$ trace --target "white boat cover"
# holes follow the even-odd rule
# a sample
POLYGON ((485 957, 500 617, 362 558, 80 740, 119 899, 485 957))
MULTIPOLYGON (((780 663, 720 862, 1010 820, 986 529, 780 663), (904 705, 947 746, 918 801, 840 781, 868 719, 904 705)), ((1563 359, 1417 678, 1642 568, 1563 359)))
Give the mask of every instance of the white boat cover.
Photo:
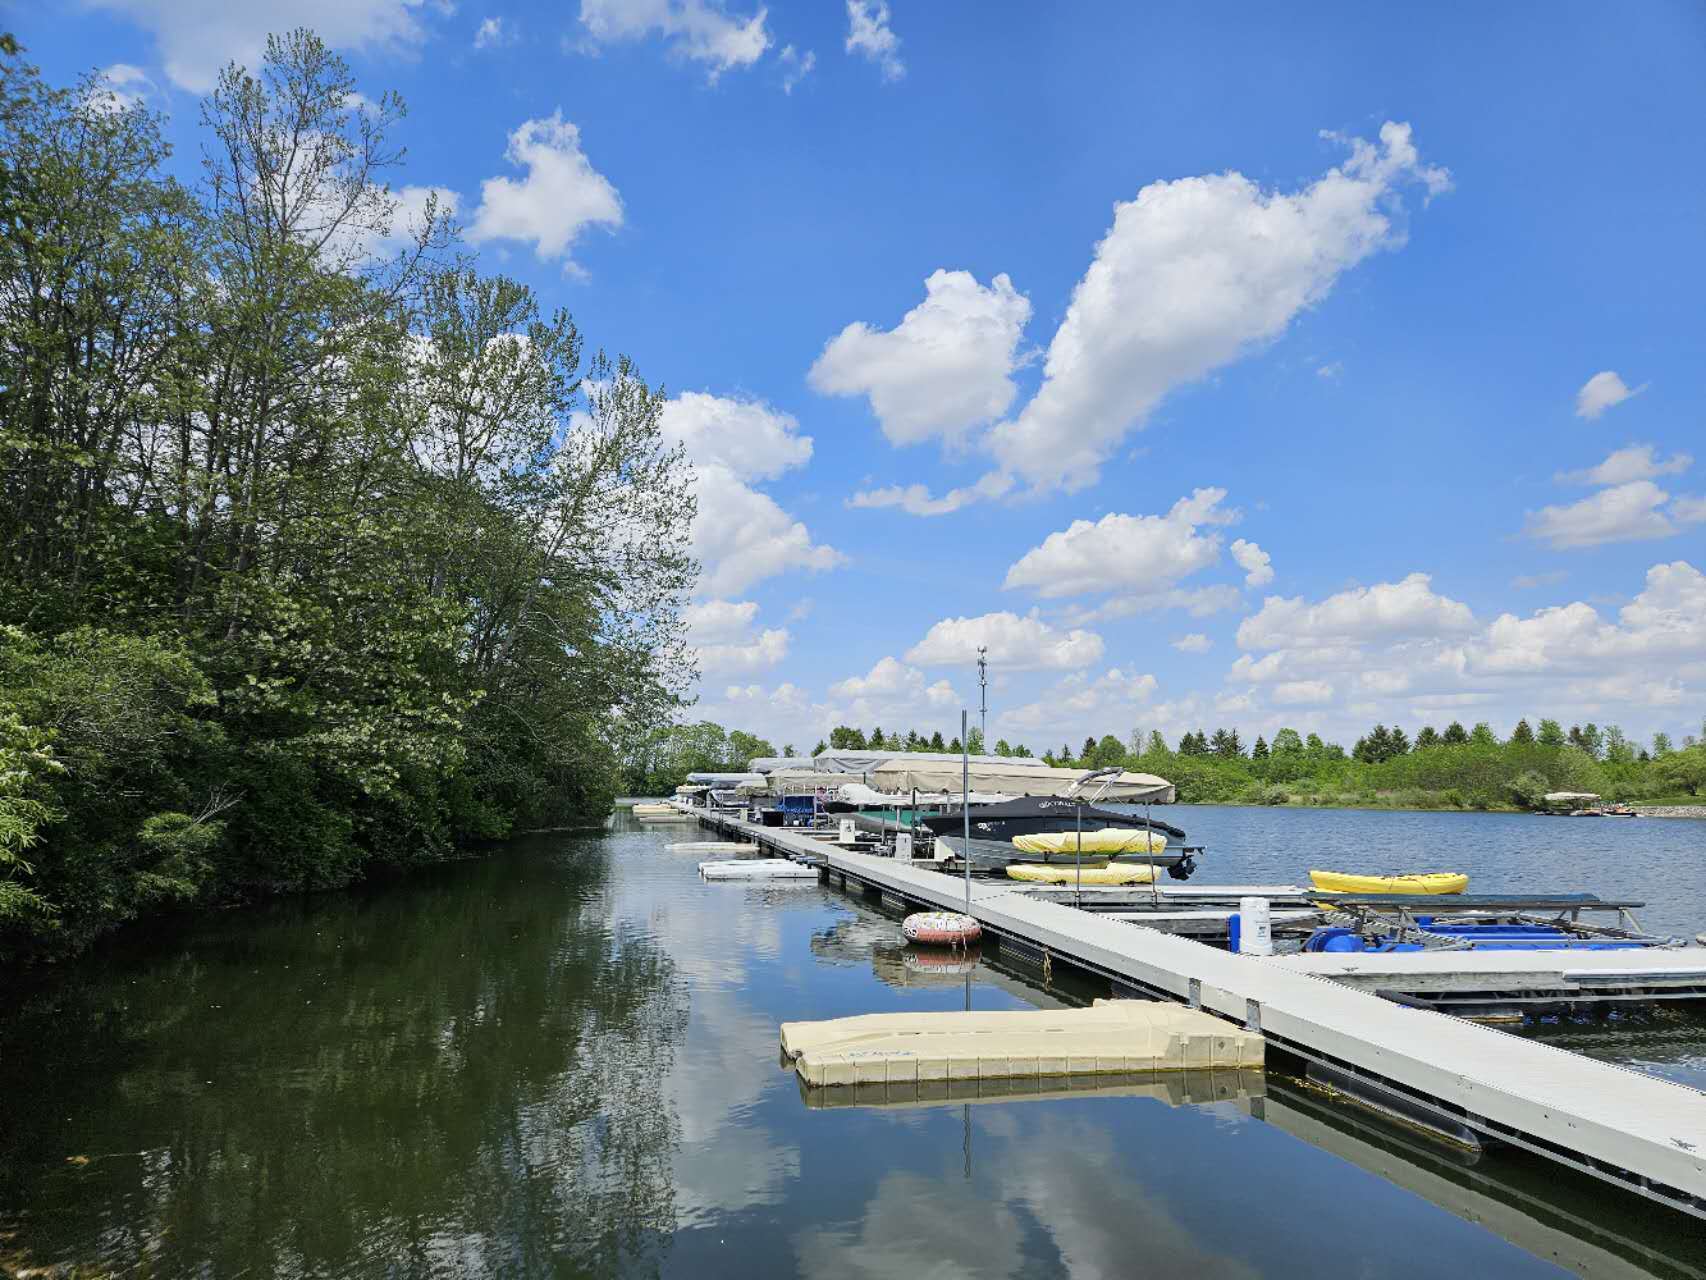
MULTIPOLYGON (((1062 796, 1068 794, 1086 771, 1032 766, 1010 760, 999 760, 994 764, 973 765, 970 775, 971 790, 999 792, 1012 796, 1062 796)), ((924 766, 896 760, 877 767, 867 775, 867 782, 879 791, 909 793, 913 790, 959 792, 962 784, 961 766, 955 757, 933 757, 943 763, 924 766)), ((1100 803, 1172 803, 1176 797, 1174 785, 1158 776, 1124 771, 1116 777, 1090 783, 1085 794, 1100 803)))
POLYGON ((748 767, 751 772, 768 775, 782 769, 811 769, 814 763, 810 757, 799 758, 779 757, 761 757, 749 761, 748 767))
POLYGON ((763 784, 764 776, 754 772, 693 772, 686 775, 685 781, 690 784, 703 784, 726 788, 730 788, 749 783, 763 784))
MULTIPOLYGON (((816 755, 810 765, 818 773, 869 774, 880 766, 897 763, 915 763, 920 766, 951 765, 957 777, 962 755, 933 752, 911 752, 895 750, 851 751, 832 750, 816 755)), ((984 755, 972 755, 969 760, 974 767, 984 764, 1043 769, 1048 767, 1041 759, 984 755)))

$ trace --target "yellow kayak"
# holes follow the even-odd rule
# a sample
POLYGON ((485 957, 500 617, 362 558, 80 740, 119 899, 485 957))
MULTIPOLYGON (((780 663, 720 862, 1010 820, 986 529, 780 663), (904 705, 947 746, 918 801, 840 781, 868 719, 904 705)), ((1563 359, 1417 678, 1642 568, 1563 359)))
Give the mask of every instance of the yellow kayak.
POLYGON ((1101 856, 1121 854, 1159 854, 1165 849, 1167 841, 1164 834, 1155 831, 1110 828, 1081 832, 1053 832, 1013 836, 1011 843, 1021 852, 1046 855, 1072 855, 1082 849, 1083 853, 1101 856))
POLYGON ((1459 873, 1432 873, 1383 876, 1359 875, 1312 869, 1309 874, 1313 887, 1324 892, 1374 894, 1421 895, 1460 894, 1468 887, 1468 875, 1459 873))
POLYGON ((1009 878, 1023 882, 1072 885, 1080 882, 1086 885, 1130 885, 1152 883, 1157 869, 1144 865, 1122 864, 1077 868, 1069 864, 1040 864, 1018 863, 1008 865, 1005 872, 1009 878))

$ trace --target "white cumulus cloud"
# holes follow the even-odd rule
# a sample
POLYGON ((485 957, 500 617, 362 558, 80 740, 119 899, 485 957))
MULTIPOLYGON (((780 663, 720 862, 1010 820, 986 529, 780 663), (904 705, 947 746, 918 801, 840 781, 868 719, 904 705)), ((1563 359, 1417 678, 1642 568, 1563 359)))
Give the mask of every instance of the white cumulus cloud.
POLYGON ((772 43, 766 24, 767 12, 762 6, 749 16, 733 15, 712 0, 581 0, 580 19, 589 36, 596 42, 615 42, 656 37, 663 39, 672 55, 707 66, 711 80, 726 71, 748 67, 757 62, 772 43))
POLYGON ((1230 553, 1239 566, 1246 570, 1245 585, 1255 587, 1270 584, 1274 577, 1270 555, 1254 542, 1238 538, 1231 544, 1230 553))
POLYGON ((259 67, 268 34, 309 27, 332 49, 406 49, 419 44, 426 34, 420 20, 423 0, 269 0, 265 5, 228 0, 87 0, 92 7, 124 15, 149 32, 156 40, 167 77, 178 87, 200 95, 213 89, 222 66, 232 60, 253 70, 259 67))
POLYGON ((878 660, 866 675, 849 677, 830 686, 829 691, 832 696, 844 698, 861 698, 887 696, 922 690, 927 682, 924 673, 899 661, 890 655, 878 660))
POLYGON ((847 0, 849 28, 844 47, 848 53, 860 55, 879 65, 886 80, 897 80, 905 74, 905 68, 899 56, 900 41, 890 26, 890 11, 886 0, 847 0))
POLYGON ((952 489, 937 497, 932 497, 926 484, 918 483, 903 486, 897 485, 856 492, 848 501, 849 507, 872 509, 897 507, 911 515, 927 517, 952 513, 975 501, 1002 496, 1012 487, 1011 479, 996 472, 989 472, 972 485, 952 489))
POLYGON ((1376 144, 1353 139, 1350 158, 1296 193, 1269 191, 1238 172, 1154 182, 1120 206, 1047 351, 1042 387, 1015 420, 996 426, 991 443, 1002 466, 1037 488, 1079 489, 1092 482, 1111 451, 1171 391, 1280 336, 1298 313, 1322 300, 1343 273, 1378 251, 1400 245, 1405 237, 1393 218, 1401 188, 1417 183, 1430 195, 1449 189, 1449 174, 1421 162, 1407 124, 1387 122, 1376 144))
POLYGON ((1114 590, 1140 597, 1154 596, 1219 560, 1223 541, 1211 527, 1236 520, 1238 513, 1220 508, 1227 491, 1219 488, 1201 488, 1177 502, 1164 516, 1109 513, 1098 521, 1076 520, 1066 529, 1052 534, 1008 568, 1004 588, 1028 587, 1047 598, 1114 590))
POLYGON ((1646 390, 1646 385, 1632 389, 1626 385, 1620 375, 1613 371, 1602 371, 1592 376, 1577 392, 1576 415, 1589 420, 1597 419, 1609 409, 1646 390))
POLYGON ((1033 612, 1023 616, 1010 612, 995 612, 979 616, 943 619, 932 626, 923 639, 906 653, 906 661, 922 666, 956 665, 976 662, 978 646, 987 646, 989 661, 1007 671, 1039 669, 1074 669, 1092 664, 1101 658, 1104 648, 1101 636, 1085 629, 1056 629, 1033 612))
POLYGON ((1211 638, 1203 633, 1189 633, 1174 639, 1171 643, 1172 647, 1181 652, 1188 653, 1204 653, 1209 651, 1212 646, 1211 638))
POLYGON ((814 542, 805 524, 789 515, 771 496, 755 487, 809 461, 812 454, 812 439, 799 434, 796 418, 761 402, 688 392, 666 403, 659 424, 666 439, 683 444, 694 466, 697 509, 692 528, 692 549, 704 567, 698 590, 705 597, 728 597, 774 575, 793 570, 820 571, 835 568, 847 559, 834 548, 814 542))
POLYGON ((623 208, 615 187, 594 168, 582 150, 578 126, 563 120, 560 108, 547 118, 527 120, 510 135, 505 154, 510 163, 527 171, 521 180, 498 175, 483 181, 481 202, 466 233, 471 241, 513 240, 532 244, 539 259, 563 258, 566 270, 576 270, 568 255, 575 240, 587 226, 621 227, 623 208))
POLYGON ((1638 444, 1614 451, 1595 467, 1576 471, 1557 473, 1554 478, 1560 484, 1615 485, 1684 473, 1691 467, 1694 458, 1683 452, 1662 461, 1658 459, 1654 445, 1638 444))
POLYGON ((1558 549, 1585 548, 1609 543, 1658 539, 1673 535, 1679 530, 1664 510, 1672 495, 1649 480, 1639 480, 1606 488, 1572 504, 1546 506, 1528 516, 1525 533, 1558 549))
POLYGON ((682 611, 688 632, 688 644, 694 649, 701 674, 726 673, 746 673, 769 669, 785 659, 789 651, 791 636, 787 628, 756 628, 758 605, 750 601, 709 600, 690 604, 682 611))
POLYGON ((1008 409, 1017 390, 1010 376, 1017 363, 1017 347, 1032 307, 1005 274, 997 274, 986 288, 969 272, 938 269, 925 280, 926 299, 906 314, 895 329, 884 331, 856 321, 828 342, 809 372, 810 385, 826 395, 866 395, 886 437, 896 445, 914 444, 939 436, 953 441, 972 428, 994 420, 1008 409))
POLYGON ((1333 686, 1329 682, 1320 680, 1281 681, 1272 687, 1271 696, 1273 703, 1289 706, 1322 705, 1332 701, 1334 694, 1333 686))
POLYGON ((1237 634, 1238 644, 1247 649, 1271 649, 1284 647, 1445 636, 1472 631, 1475 619, 1467 605, 1433 592, 1429 574, 1414 573, 1399 581, 1343 591, 1314 604, 1301 598, 1267 597, 1261 610, 1242 621, 1237 634))

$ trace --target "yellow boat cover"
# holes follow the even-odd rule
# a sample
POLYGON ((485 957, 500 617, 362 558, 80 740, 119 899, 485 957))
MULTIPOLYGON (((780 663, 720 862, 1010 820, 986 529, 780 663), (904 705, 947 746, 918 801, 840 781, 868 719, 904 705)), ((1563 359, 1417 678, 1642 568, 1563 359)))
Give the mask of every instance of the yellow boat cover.
POLYGON ((1430 873, 1384 876, 1359 875, 1312 869, 1309 873, 1312 885, 1323 892, 1344 893, 1418 895, 1463 893, 1468 886, 1468 875, 1459 873, 1430 873))
POLYGON ((1023 882, 1056 884, 1117 885, 1147 884, 1153 882, 1157 868, 1139 864, 1117 864, 1078 868, 1071 863, 1031 864, 1020 863, 1007 865, 1006 873, 1009 878, 1023 882))
POLYGON ((1095 855, 1161 853, 1167 844, 1165 834, 1153 831, 1110 828, 1081 832, 1051 832, 1016 836, 1012 840, 1013 847, 1023 852, 1034 854, 1075 854, 1081 848, 1083 853, 1095 855))

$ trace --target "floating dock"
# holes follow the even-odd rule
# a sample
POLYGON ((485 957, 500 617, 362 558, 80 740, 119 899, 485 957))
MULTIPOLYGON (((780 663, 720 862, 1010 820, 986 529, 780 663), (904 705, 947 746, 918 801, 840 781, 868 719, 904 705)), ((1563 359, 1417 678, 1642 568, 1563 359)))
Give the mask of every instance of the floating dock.
POLYGON ((971 881, 969 904, 963 882, 932 869, 824 845, 799 830, 763 827, 722 815, 698 814, 703 822, 788 857, 806 860, 831 884, 878 893, 897 907, 965 910, 983 924, 985 943, 1050 963, 1065 962, 1110 979, 1115 992, 1176 1000, 1261 1032, 1271 1046, 1484 1140, 1508 1143, 1678 1209, 1706 1219, 1706 1095, 1691 1088, 1376 994, 1439 991, 1476 994, 1519 987, 1539 974, 1586 999, 1690 982, 1706 967, 1706 947, 1547 957, 1547 953, 1450 953, 1455 969, 1434 972, 1401 957, 1343 957, 1336 965, 1300 963, 1335 957, 1251 957, 1229 952, 1033 894, 1013 882, 971 881), (1373 990, 1350 985, 1345 961, 1384 961, 1373 990))
POLYGON ((1239 1070, 1263 1066, 1263 1038, 1200 1011, 1142 1000, 1099 1000, 1091 1008, 875 1014, 781 1025, 781 1051, 808 1085, 825 1086, 875 1084, 913 1086, 941 1081, 1010 1079, 1053 1080, 1064 1077, 1125 1075, 1152 1071, 1239 1070))

